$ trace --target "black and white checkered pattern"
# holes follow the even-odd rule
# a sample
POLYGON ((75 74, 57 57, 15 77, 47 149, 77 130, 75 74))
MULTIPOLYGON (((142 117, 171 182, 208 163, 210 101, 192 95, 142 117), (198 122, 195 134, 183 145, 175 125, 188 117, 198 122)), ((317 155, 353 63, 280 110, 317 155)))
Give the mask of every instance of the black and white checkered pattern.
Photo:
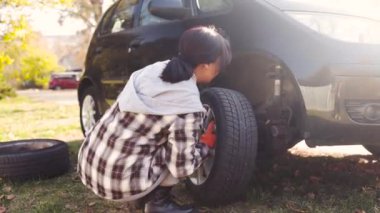
POLYGON ((199 112, 180 115, 149 115, 120 111, 117 103, 115 103, 100 120, 87 136, 82 145, 79 151, 78 160, 78 171, 83 183, 98 195, 104 198, 114 200, 123 200, 143 192, 153 185, 164 171, 168 169, 173 176, 179 178, 191 175, 208 155, 208 147, 199 141, 200 130, 202 122, 203 113, 199 112))

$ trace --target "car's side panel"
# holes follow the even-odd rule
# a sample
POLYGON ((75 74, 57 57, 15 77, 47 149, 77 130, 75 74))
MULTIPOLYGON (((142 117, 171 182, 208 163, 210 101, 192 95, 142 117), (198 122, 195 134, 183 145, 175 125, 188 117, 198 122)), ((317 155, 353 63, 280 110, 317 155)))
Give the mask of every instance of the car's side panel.
MULTIPOLYGON (((102 79, 104 85, 104 79, 112 80, 124 75, 126 80, 131 73, 153 62, 169 59, 177 54, 177 47, 178 39, 182 32, 189 28, 199 25, 213 25, 224 30, 229 37, 231 42, 233 57, 232 64, 228 67, 228 71, 215 81, 214 85, 238 90, 247 96, 253 105, 258 108, 265 107, 273 94, 273 79, 267 77, 275 65, 281 65, 284 70, 284 97, 291 108, 299 114, 291 114, 298 119, 300 138, 305 137, 312 144, 329 144, 372 143, 370 137, 380 137, 373 134, 378 125, 358 124, 353 117, 347 117, 349 113, 345 103, 357 99, 379 101, 378 93, 374 92, 369 96, 364 94, 380 90, 377 84, 366 84, 372 77, 380 77, 379 61, 380 55, 380 45, 372 45, 352 44, 335 40, 319 34, 302 25, 271 5, 260 1, 236 1, 233 9, 215 13, 201 14, 186 20, 139 27, 119 33, 110 39, 111 43, 102 45, 110 45, 113 49, 106 60, 115 60, 116 65, 106 61, 102 61, 93 56, 88 59, 86 66, 93 68, 91 75, 95 79, 102 79), (341 96, 344 87, 345 94, 355 93, 359 85, 353 83, 359 78, 364 80, 360 89, 364 95, 356 96, 349 95, 341 96), (100 69, 90 63, 95 63, 99 66, 108 66, 107 70, 114 73, 107 73, 105 77, 100 73, 100 69), (131 49, 125 40, 138 44, 131 49), (343 135, 345 130, 349 130, 355 137, 343 135), (347 80, 346 76, 353 76, 352 80, 347 80), (357 141, 364 138, 365 142, 357 141), (353 130, 359 127, 359 131, 353 130)), ((110 87, 107 89, 101 88, 110 99, 115 99, 120 90, 110 87)), ((95 40, 95 47, 101 41, 95 40)), ((89 52, 94 51, 90 46, 89 52)))
POLYGON ((138 43, 138 47, 132 49, 130 53, 128 66, 128 70, 131 72, 135 71, 155 62, 160 61, 167 60, 178 54, 178 40, 180 36, 185 29, 181 21, 172 21, 166 23, 143 26, 135 28, 134 32, 136 35, 135 39, 132 42, 138 43))
POLYGON ((128 49, 131 36, 128 31, 124 31, 117 33, 108 35, 100 40, 97 46, 100 52, 96 53, 93 59, 93 66, 98 67, 101 72, 101 84, 104 89, 105 99, 115 99, 128 78, 128 63, 131 61, 129 57, 128 49))

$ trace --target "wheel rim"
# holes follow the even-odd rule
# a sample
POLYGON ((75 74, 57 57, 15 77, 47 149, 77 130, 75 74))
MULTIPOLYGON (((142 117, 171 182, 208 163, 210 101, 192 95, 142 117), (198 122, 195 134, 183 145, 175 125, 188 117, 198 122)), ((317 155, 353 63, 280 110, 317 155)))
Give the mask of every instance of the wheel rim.
POLYGON ((95 125, 96 121, 95 117, 96 111, 95 101, 93 97, 90 95, 86 95, 83 101, 82 106, 81 119, 84 132, 86 136, 87 134, 91 128, 95 125))
MULTIPOLYGON (((207 181, 208 177, 209 177, 214 164, 215 154, 215 149, 216 147, 210 150, 211 154, 203 163, 189 178, 191 182, 195 185, 200 185, 207 181)), ((204 121, 204 127, 207 127, 210 122, 214 120, 216 124, 215 116, 214 113, 209 105, 205 104, 203 106, 205 107, 206 111, 206 115, 204 121)), ((216 132, 216 128, 214 131, 216 132)))

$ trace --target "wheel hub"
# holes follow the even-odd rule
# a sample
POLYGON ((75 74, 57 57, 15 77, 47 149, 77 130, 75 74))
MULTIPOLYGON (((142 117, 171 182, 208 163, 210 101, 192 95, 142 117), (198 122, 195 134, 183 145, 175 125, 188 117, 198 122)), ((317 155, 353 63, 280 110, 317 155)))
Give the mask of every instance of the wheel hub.
POLYGON ((95 102, 94 98, 90 95, 86 95, 83 101, 82 106, 82 111, 81 113, 82 117, 81 117, 83 128, 86 136, 89 131, 95 124, 96 122, 95 115, 96 113, 95 102))

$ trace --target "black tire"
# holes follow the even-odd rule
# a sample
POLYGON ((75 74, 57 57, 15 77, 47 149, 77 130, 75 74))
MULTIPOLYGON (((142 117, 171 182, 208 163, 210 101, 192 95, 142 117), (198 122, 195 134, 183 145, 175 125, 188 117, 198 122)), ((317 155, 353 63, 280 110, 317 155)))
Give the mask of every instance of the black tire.
POLYGON ((370 152, 371 152, 373 156, 378 156, 376 157, 380 156, 380 146, 370 145, 364 145, 365 148, 370 152))
POLYGON ((201 97, 202 103, 209 105, 214 112, 217 128, 217 143, 214 162, 211 172, 207 180, 200 185, 196 185, 188 179, 187 185, 197 201, 209 205, 216 205, 225 204, 241 198, 246 192, 253 174, 257 150, 257 128, 254 113, 249 102, 241 93, 227 89, 217 88, 211 88, 202 92, 201 97))
POLYGON ((81 95, 80 100, 80 119, 81 129, 84 136, 86 136, 85 126, 84 125, 82 117, 83 115, 83 102, 86 96, 91 96, 93 99, 95 103, 94 108, 95 112, 94 117, 95 121, 98 121, 100 118, 101 117, 99 107, 99 97, 94 87, 90 86, 85 89, 81 95))
POLYGON ((11 180, 25 180, 43 178, 49 178, 64 174, 70 169, 70 164, 68 148, 67 144, 61 141, 46 139, 34 139, 32 140, 23 140, 0 143, 0 177, 11 180))

